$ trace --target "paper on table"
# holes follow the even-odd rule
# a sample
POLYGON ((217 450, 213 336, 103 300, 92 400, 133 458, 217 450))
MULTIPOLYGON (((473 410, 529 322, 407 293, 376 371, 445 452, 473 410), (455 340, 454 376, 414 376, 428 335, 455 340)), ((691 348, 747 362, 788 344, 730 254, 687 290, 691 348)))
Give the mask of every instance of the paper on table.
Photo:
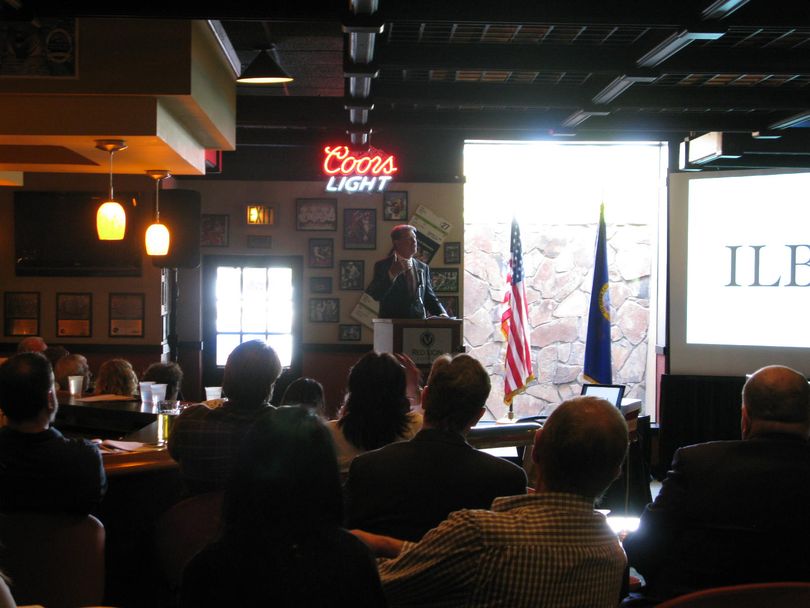
POLYGON ((127 396, 111 394, 100 394, 91 396, 74 399, 75 401, 80 402, 88 402, 111 401, 132 401, 137 400, 131 396, 127 396))
POLYGON ((144 447, 145 444, 141 442, 127 441, 106 439, 102 441, 94 440, 94 442, 98 443, 101 448, 107 448, 116 451, 135 451, 144 447))

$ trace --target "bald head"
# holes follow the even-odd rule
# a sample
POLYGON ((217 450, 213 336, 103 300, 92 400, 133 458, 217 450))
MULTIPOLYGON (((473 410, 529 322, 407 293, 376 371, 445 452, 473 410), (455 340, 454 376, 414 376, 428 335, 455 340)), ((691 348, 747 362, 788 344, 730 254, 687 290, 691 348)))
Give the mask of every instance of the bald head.
POLYGON ((43 352, 48 348, 43 338, 36 336, 28 336, 20 341, 17 348, 17 353, 30 352, 43 352))
POLYGON ((805 437, 810 436, 810 387, 805 376, 791 368, 779 365, 774 365, 761 368, 751 375, 744 385, 742 397, 743 407, 743 437, 746 438, 755 433, 775 431, 801 435, 805 437))
POLYGON ((616 407, 604 400, 596 397, 578 397, 566 401, 556 408, 537 435, 535 441, 533 458, 538 467, 538 488, 548 491, 567 492, 576 494, 592 499, 598 498, 619 475, 628 445, 628 432, 626 422, 616 407))

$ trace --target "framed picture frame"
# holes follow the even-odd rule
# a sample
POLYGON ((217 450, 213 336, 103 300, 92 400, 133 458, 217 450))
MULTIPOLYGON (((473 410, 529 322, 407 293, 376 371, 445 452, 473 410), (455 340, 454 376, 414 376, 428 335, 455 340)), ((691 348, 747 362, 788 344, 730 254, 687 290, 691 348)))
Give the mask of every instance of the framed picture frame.
POLYGON ((452 317, 460 318, 459 301, 459 296, 447 296, 443 295, 441 296, 437 296, 437 298, 444 308, 449 316, 452 317))
POLYGON ((343 220, 343 245, 344 249, 376 249, 377 235, 376 219, 377 215, 376 209, 368 209, 351 208, 344 209, 343 220))
POLYGON ((313 323, 337 323, 339 320, 340 306, 340 302, 338 298, 310 298, 309 303, 309 321, 313 323))
POLYGON ((439 248, 440 244, 421 233, 417 233, 416 237, 417 241, 417 250, 415 254, 415 257, 426 264, 430 264, 439 248))
POLYGON ((35 336, 40 334, 40 292, 6 292, 4 296, 4 335, 9 336, 35 336))
POLYGON ((337 199, 325 198, 300 198, 296 200, 296 229, 300 231, 337 231, 337 199))
POLYGON ((246 245, 248 248, 265 249, 272 249, 272 236, 268 235, 247 235, 246 240, 246 245))
POLYGON ((56 293, 56 335, 60 337, 92 337, 92 293, 56 293))
POLYGON ((309 239, 308 252, 308 267, 313 268, 334 268, 334 239, 330 238, 313 238, 309 239))
POLYGON ((386 191, 383 195, 383 219, 387 221, 395 221, 406 222, 408 217, 408 191, 386 191))
POLYGON ((359 324, 340 324, 338 330, 338 337, 339 341, 360 341, 362 334, 362 326, 359 324))
POLYGON ((227 247, 229 244, 229 216, 226 214, 202 214, 200 218, 200 245, 203 247, 227 247))
POLYGON ((341 260, 339 263, 339 288, 342 290, 358 290, 362 291, 364 288, 364 274, 365 262, 362 260, 341 260))
POLYGON ((430 270, 433 288, 436 293, 457 293, 459 290, 459 268, 438 268, 430 270))
POLYGON ((141 293, 109 293, 109 336, 127 338, 144 337, 144 327, 145 295, 141 293))
POLYGON ((446 242, 444 245, 444 264, 461 264, 461 242, 446 242))
POLYGON ((310 277, 310 292, 320 294, 328 294, 332 293, 332 277, 310 277))

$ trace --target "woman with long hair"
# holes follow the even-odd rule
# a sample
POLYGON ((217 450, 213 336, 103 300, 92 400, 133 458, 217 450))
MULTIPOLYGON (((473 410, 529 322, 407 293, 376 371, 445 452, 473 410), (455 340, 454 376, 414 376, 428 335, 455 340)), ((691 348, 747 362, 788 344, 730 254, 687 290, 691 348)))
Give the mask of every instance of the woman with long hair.
POLYGON ((422 415, 410 411, 410 403, 406 395, 407 378, 404 366, 390 353, 368 352, 351 368, 348 378, 347 392, 339 419, 330 423, 338 455, 338 463, 342 474, 347 473, 352 459, 361 453, 381 447, 395 441, 411 439, 422 426, 422 415))
POLYGON ((128 396, 132 396, 137 392, 138 386, 138 379, 131 364, 125 359, 116 358, 105 361, 99 368, 95 389, 95 394, 110 394, 128 396))
POLYGON ((335 453, 328 428, 312 410, 297 406, 283 406, 260 416, 246 437, 225 493, 223 513, 223 531, 221 537, 194 557, 184 571, 181 593, 181 607, 231 606, 385 606, 374 560, 365 546, 342 527, 343 503, 335 453))

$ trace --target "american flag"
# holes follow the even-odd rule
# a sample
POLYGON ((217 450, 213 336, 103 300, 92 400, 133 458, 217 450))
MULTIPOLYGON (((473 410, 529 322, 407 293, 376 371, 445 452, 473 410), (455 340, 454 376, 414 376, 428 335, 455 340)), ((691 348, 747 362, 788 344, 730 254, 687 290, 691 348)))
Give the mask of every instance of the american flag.
POLYGON ((510 268, 507 274, 507 283, 509 287, 503 300, 504 308, 501 319, 501 330, 507 342, 507 349, 505 361, 504 402, 510 404, 515 396, 523 392, 530 381, 534 380, 531 356, 530 337, 526 304, 523 261, 520 231, 517 221, 513 217, 511 227, 510 268))

